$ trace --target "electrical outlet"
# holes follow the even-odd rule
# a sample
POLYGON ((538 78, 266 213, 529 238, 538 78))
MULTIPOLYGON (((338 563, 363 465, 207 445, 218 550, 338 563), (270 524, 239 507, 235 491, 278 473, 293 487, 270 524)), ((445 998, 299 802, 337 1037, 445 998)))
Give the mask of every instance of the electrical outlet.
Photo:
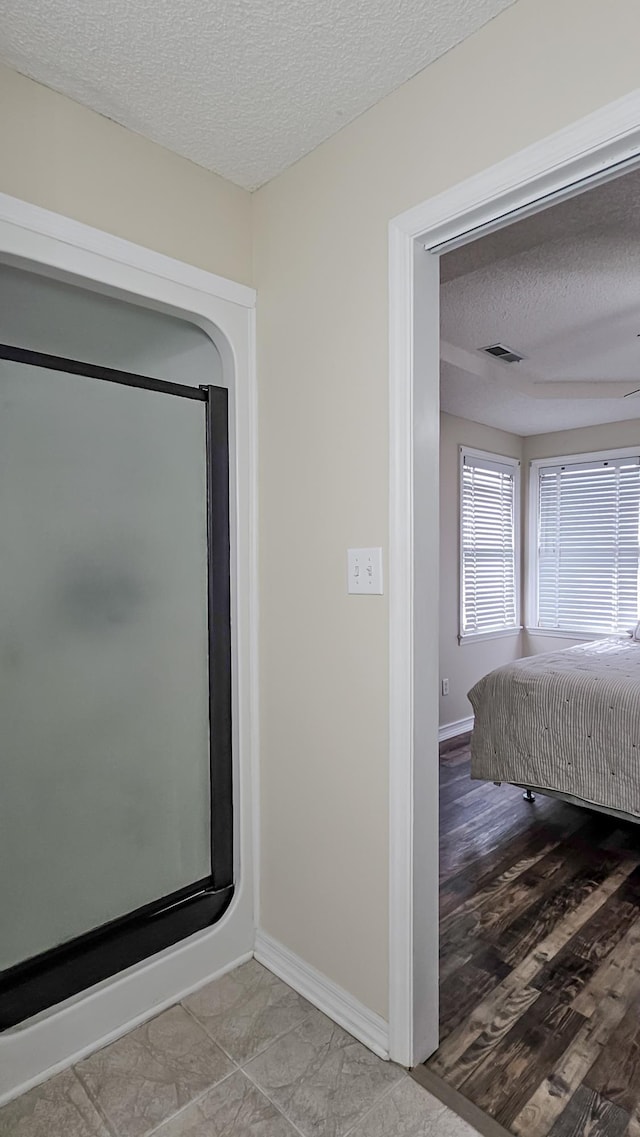
POLYGON ((443 696, 449 695, 449 678, 443 678, 441 682, 441 691, 443 696))

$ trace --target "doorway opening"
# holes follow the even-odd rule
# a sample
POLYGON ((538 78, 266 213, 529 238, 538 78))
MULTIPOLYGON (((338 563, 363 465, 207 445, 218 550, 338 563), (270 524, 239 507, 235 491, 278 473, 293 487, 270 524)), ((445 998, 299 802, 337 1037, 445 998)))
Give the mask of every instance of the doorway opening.
POLYGON ((640 725, 640 653, 632 633, 640 617, 640 408, 635 377, 640 363, 636 305, 640 243, 640 174, 636 170, 441 256, 440 612, 440 1044, 425 1071, 513 1134, 561 1137, 575 1132, 578 1115, 628 1125, 640 1094, 640 1076, 624 1056, 632 1048, 640 977, 625 965, 640 932, 640 830, 637 823, 640 779, 634 759, 636 716, 640 725), (604 993, 623 974, 614 1012, 604 993), (618 1082, 620 1062, 626 1065, 624 1094, 618 1082))
POLYGON ((414 1067, 438 1049, 438 725, 438 702, 441 676, 434 627, 438 626, 438 568, 432 535, 438 528, 439 430, 439 256, 488 233, 637 168, 640 151, 640 98, 632 95, 392 221, 390 228, 391 529, 390 533, 391 683, 390 878, 390 1047, 392 1056, 414 1067))

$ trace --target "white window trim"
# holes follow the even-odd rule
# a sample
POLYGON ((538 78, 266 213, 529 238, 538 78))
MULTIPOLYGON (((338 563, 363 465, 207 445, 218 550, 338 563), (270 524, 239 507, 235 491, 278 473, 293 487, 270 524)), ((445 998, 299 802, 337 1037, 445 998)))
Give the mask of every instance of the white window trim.
POLYGON ((460 646, 474 642, 517 635, 521 632, 521 550, 522 542, 521 519, 521 461, 512 457, 459 444, 458 489, 458 575, 459 623, 458 642, 460 646), (489 461, 513 468, 514 472, 514 514, 515 556, 515 624, 513 628, 463 633, 463 591, 462 587, 463 537, 463 468, 465 455, 478 459, 489 461))
POLYGON ((538 637, 544 637, 556 639, 565 639, 575 642, 589 642, 601 639, 609 639, 616 635, 622 636, 622 633, 610 633, 577 631, 573 631, 564 629, 542 628, 534 626, 525 626, 526 632, 530 635, 538 637))
POLYGON ((580 629, 551 629, 538 627, 536 623, 538 616, 538 582, 537 559, 539 509, 539 471, 550 466, 621 459, 640 456, 640 446, 636 446, 600 451, 557 456, 555 455, 530 460, 528 474, 528 520, 526 538, 525 568, 526 573, 525 618, 526 631, 530 634, 558 638, 578 639, 587 642, 592 639, 605 639, 617 633, 603 633, 599 630, 591 632, 580 629))
POLYGON ((479 641, 484 642, 488 640, 505 638, 518 636, 523 630, 523 626, 520 624, 511 628, 494 631, 476 632, 464 634, 466 635, 459 634, 458 638, 460 646, 465 646, 479 641))

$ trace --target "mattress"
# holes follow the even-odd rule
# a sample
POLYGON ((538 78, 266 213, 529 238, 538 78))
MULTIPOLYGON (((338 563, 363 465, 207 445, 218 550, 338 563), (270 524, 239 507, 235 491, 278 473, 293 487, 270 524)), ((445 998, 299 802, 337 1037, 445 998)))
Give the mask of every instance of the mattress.
POLYGON ((556 791, 602 807, 640 817, 640 644, 631 639, 606 639, 519 660, 485 675, 468 694, 476 716, 471 744, 471 776, 480 779, 511 782, 556 791))

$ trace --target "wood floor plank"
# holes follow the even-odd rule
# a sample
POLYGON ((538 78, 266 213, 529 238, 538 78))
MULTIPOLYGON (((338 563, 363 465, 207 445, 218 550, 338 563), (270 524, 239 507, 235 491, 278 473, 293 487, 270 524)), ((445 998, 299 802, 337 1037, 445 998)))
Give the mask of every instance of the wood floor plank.
MULTIPOLYGON (((500 903, 502 898, 515 897, 515 882, 537 866, 543 865, 539 872, 541 877, 551 875, 551 871, 562 867, 562 856, 557 842, 541 842, 529 855, 516 860, 497 875, 489 877, 485 884, 475 887, 471 896, 461 902, 451 911, 443 913, 441 907, 440 926, 440 955, 445 956, 450 949, 450 945, 460 940, 460 928, 466 936, 468 929, 481 926, 481 911, 487 913, 486 924, 490 922, 500 903)), ((530 895, 532 878, 527 875, 524 895, 530 895)))
POLYGON ((584 1024, 584 1018, 568 1006, 560 1006, 551 998, 541 995, 496 1045, 481 1064, 460 1086, 461 1092, 503 1125, 509 1127, 542 1079, 547 1069, 555 1063, 568 1047, 584 1024))
POLYGON ((439 983, 441 988, 447 979, 460 968, 463 967, 470 962, 473 956, 481 947, 481 941, 470 937, 464 945, 460 945, 459 949, 449 951, 440 958, 439 965, 439 983))
POLYGON ((629 929, 613 953, 597 971, 575 999, 572 1004, 577 1011, 587 1017, 591 1017, 597 1009, 601 1000, 606 997, 621 997, 625 995, 634 995, 640 987, 640 917, 629 929))
POLYGON ((497 986, 511 971, 510 967, 504 963, 494 948, 489 945, 481 945, 474 953, 469 961, 455 971, 440 984, 440 1032, 442 1040, 463 1021, 482 998, 497 986))
POLYGON ((629 1121, 629 1116, 625 1111, 585 1086, 581 1086, 576 1091, 564 1111, 556 1120, 549 1133, 549 1137, 623 1137, 629 1121))
POLYGON ((541 796, 529 807, 513 787, 486 787, 481 791, 466 781, 462 750, 443 773, 443 791, 448 796, 441 814, 441 979, 442 1045, 425 1066, 519 1137, 640 1137, 640 828, 541 796))
POLYGON ((625 1013, 625 1000, 613 994, 602 999, 595 1014, 586 1021, 559 1061, 548 1073, 512 1123, 512 1131, 520 1137, 546 1137, 556 1120, 563 1112, 572 1096, 583 1082, 594 1063, 607 1045, 611 1035, 625 1013))
POLYGON ((586 959, 567 948, 561 953, 531 981, 534 986, 548 994, 552 994, 561 1002, 571 1003, 597 970, 598 965, 596 961, 586 959))
POLYGON ((442 921, 440 931, 441 956, 453 951, 470 936, 483 939, 497 946, 502 954, 510 952, 509 962, 515 963, 526 954, 565 913, 573 908, 608 875, 609 867, 604 862, 582 866, 580 860, 568 861, 562 846, 557 846, 519 874, 506 873, 481 895, 471 901, 451 917, 442 921))
MULTIPOLYGON (((462 810, 457 823, 444 831, 441 838, 441 857, 444 867, 450 863, 454 867, 464 867, 474 862, 476 858, 494 849, 499 849, 508 840, 527 830, 535 829, 539 818, 544 815, 544 810, 535 814, 527 812, 526 805, 521 799, 511 799, 507 808, 499 801, 489 804, 481 817, 477 818, 474 826, 466 824, 462 810)), ((445 870, 450 876, 450 869, 445 870)))
POLYGON ((559 844, 559 837, 546 827, 540 826, 530 833, 518 835, 507 849, 499 848, 495 854, 489 853, 444 882, 440 890, 440 912, 442 921, 470 901, 473 907, 482 902, 481 897, 484 891, 491 888, 498 879, 506 873, 511 873, 514 879, 559 844))
POLYGON ((640 867, 636 867, 626 878, 610 899, 576 935, 571 945, 573 951, 586 959, 594 959, 599 962, 606 957, 623 937, 640 913, 640 867))
POLYGON ((427 1063, 428 1067, 445 1079, 456 1089, 460 1088, 494 1051, 496 1047, 541 995, 534 987, 523 986, 507 992, 490 1021, 485 1027, 476 1032, 473 1019, 463 1023, 454 1036, 444 1040, 435 1056, 427 1063), (447 1044, 453 1037, 453 1045, 447 1050, 447 1044))
MULTIPOLYGON (((621 864, 611 877, 585 899, 578 909, 569 913, 520 963, 504 981, 489 995, 479 1003, 469 1017, 447 1038, 427 1065, 433 1064, 434 1072, 448 1079, 465 1052, 486 1029, 496 1030, 500 1038, 503 1032, 501 1023, 504 1018, 509 1024, 509 1030, 513 1022, 514 1007, 518 1009, 520 997, 524 999, 523 1010, 529 1005, 528 995, 524 994, 541 969, 570 941, 580 927, 590 919, 635 867, 634 861, 621 864)), ((535 991, 534 998, 540 993, 535 991)))
POLYGON ((638 918, 640 911, 640 874, 637 867, 591 919, 587 921, 566 946, 540 973, 533 984, 548 993, 555 992, 558 998, 564 1001, 572 1001, 595 973, 602 963, 622 940, 629 929, 638 918))
POLYGON ((471 783, 471 788, 466 788, 464 794, 460 791, 448 801, 440 799, 440 822, 442 827, 453 831, 461 826, 468 827, 481 818, 488 808, 494 809, 497 804, 495 796, 496 789, 492 784, 484 782, 471 783), (464 802, 460 801, 464 796, 464 802))
POLYGON ((610 1036, 609 1045, 602 1049, 596 1061, 587 1074, 584 1080, 585 1085, 630 1114, 640 1099, 640 998, 636 997, 630 1004, 625 1014, 610 1036))
POLYGON ((544 847, 547 852, 572 835, 584 824, 584 812, 562 803, 559 811, 535 820, 528 828, 520 830, 495 848, 486 852, 448 875, 441 883, 440 898, 443 912, 450 907, 455 908, 456 904, 447 904, 447 897, 452 892, 457 897, 467 898, 493 880, 495 876, 506 871, 516 861, 531 856, 544 847))
POLYGON ((530 889, 517 902, 509 904, 505 897, 503 909, 489 922, 485 933, 492 943, 499 943, 502 952, 509 955, 511 962, 517 963, 569 912, 580 905, 583 899, 607 877, 609 871, 608 867, 581 864, 578 858, 572 861, 567 859, 565 850, 560 845, 551 856, 539 862, 521 878, 521 885, 530 889), (547 872, 545 862, 550 862, 547 872))
MULTIPOLYGON (((507 846, 523 832, 534 831, 539 824, 552 816, 557 803, 548 798, 537 802, 534 807, 527 806, 520 798, 516 801, 511 802, 509 810, 503 811, 496 809, 489 819, 484 818, 474 831, 466 830, 463 825, 455 832, 444 834, 441 843, 441 879, 445 880, 471 864, 479 857, 507 846)), ((573 807, 579 817, 580 811, 573 807)))
MULTIPOLYGON (((519 914, 499 936, 500 949, 506 959, 514 966, 569 913, 574 910, 611 875, 613 868, 620 861, 600 855, 588 859, 586 864, 580 864, 580 859, 577 855, 572 867, 551 881, 551 887, 541 888, 536 900, 519 914)), ((491 942, 498 943, 496 934, 489 936, 491 942)))
POLYGON ((444 776, 441 770, 440 783, 440 791, 439 798, 441 811, 451 803, 455 803, 470 794, 487 787, 487 783, 469 779, 468 770, 462 767, 449 772, 444 776))

